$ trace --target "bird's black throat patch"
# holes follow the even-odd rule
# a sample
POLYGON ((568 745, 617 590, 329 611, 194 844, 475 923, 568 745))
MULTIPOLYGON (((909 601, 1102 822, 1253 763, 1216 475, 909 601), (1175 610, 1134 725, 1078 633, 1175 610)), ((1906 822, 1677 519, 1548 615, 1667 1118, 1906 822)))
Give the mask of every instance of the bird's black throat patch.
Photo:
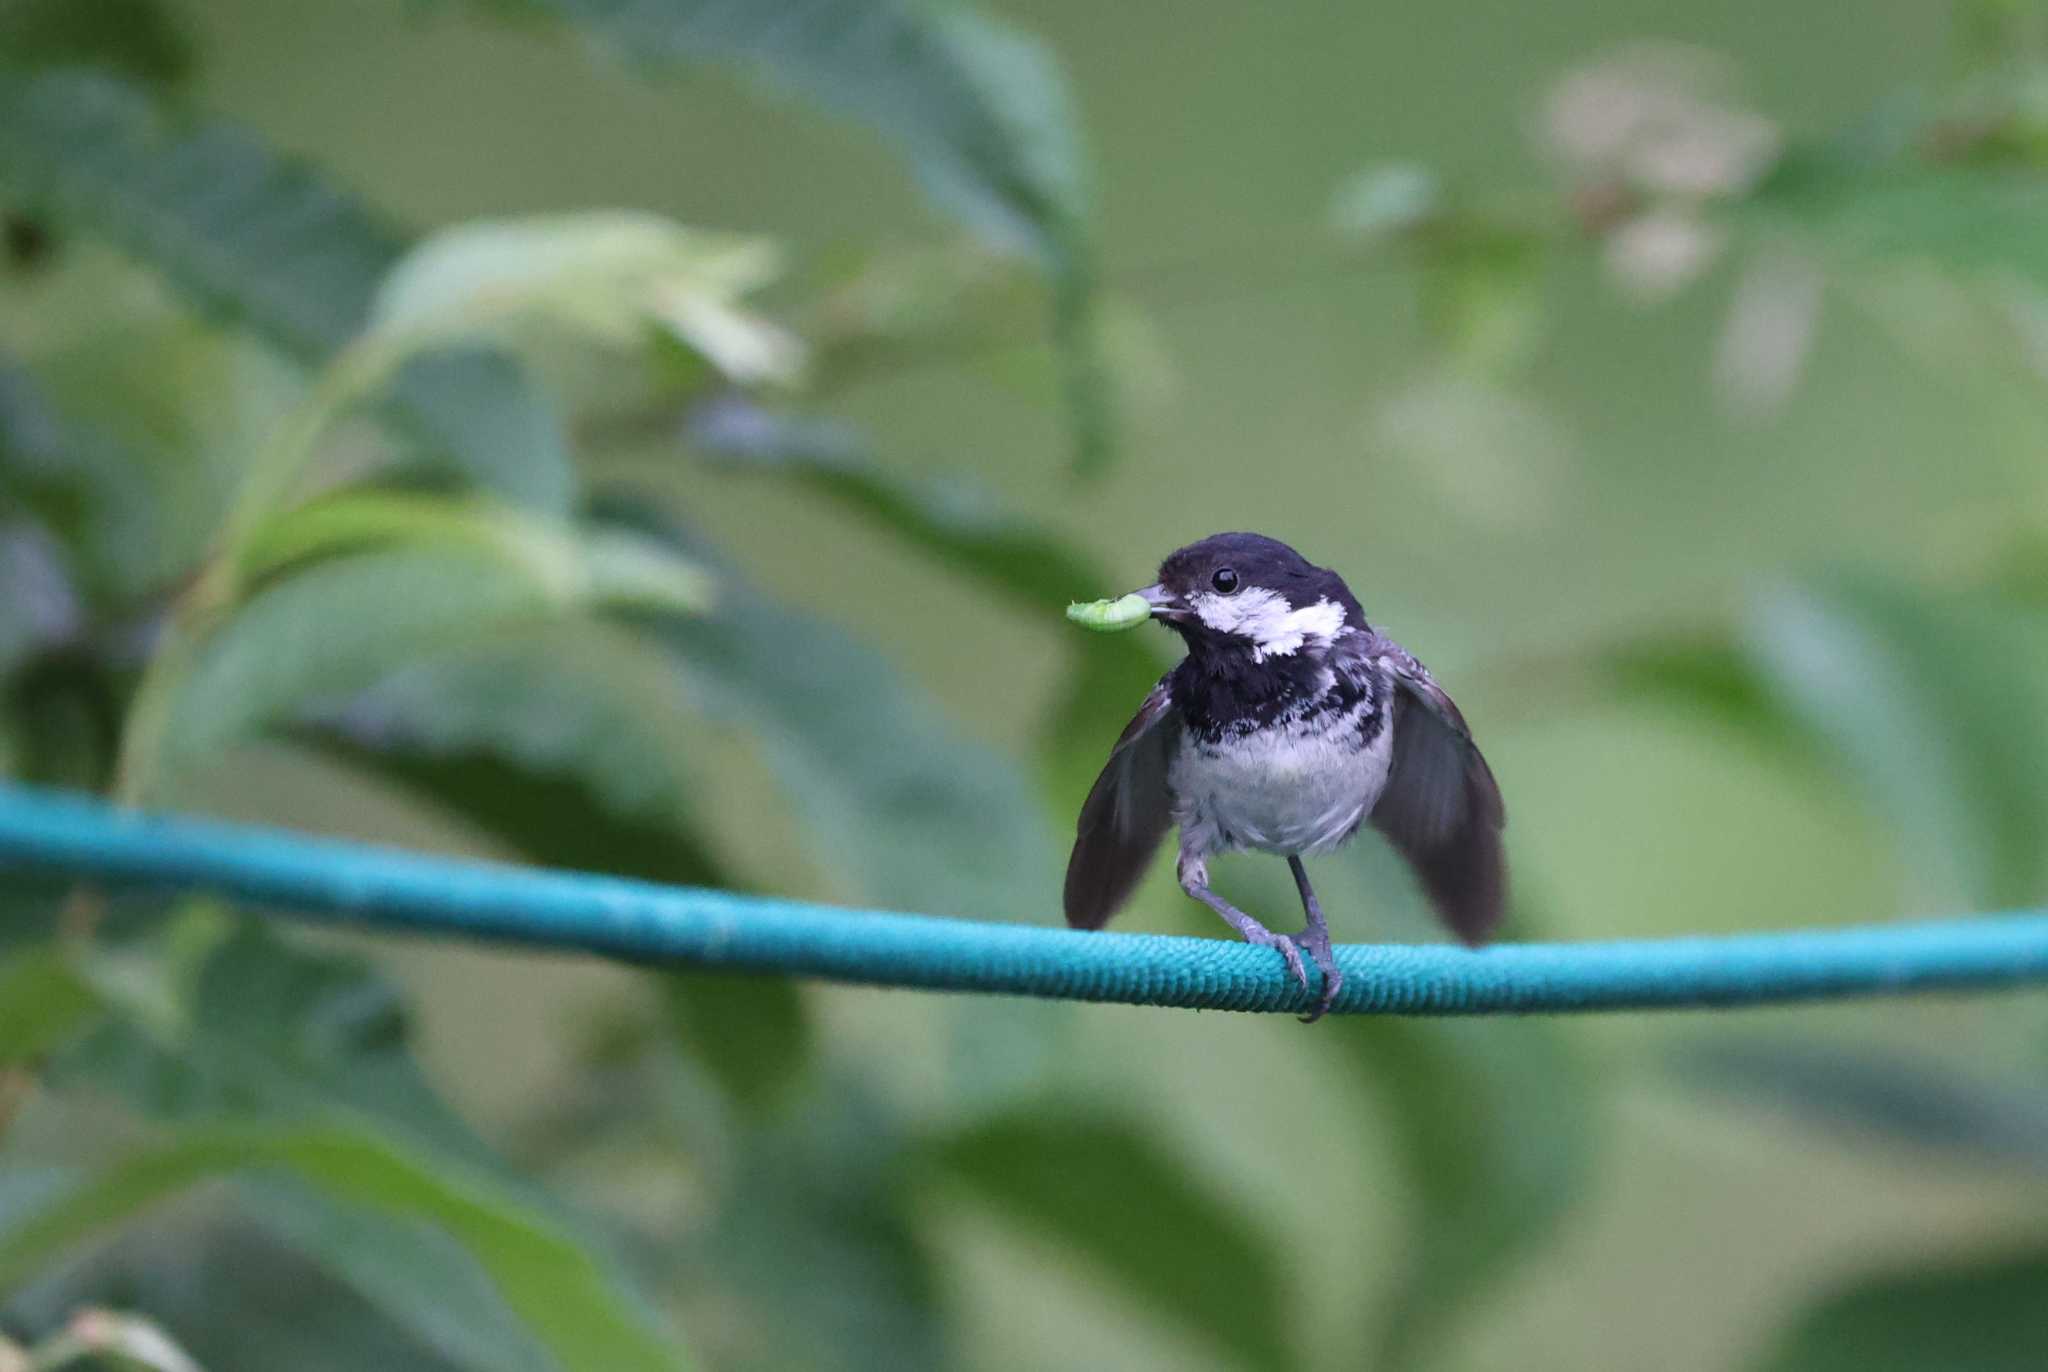
MULTIPOLYGON (((1170 690, 1188 730, 1198 740, 1214 744, 1284 723, 1297 727, 1310 727, 1325 717, 1335 726, 1363 702, 1375 704, 1385 701, 1385 690, 1375 690, 1372 681, 1333 671, 1321 659, 1301 653, 1255 660, 1250 653, 1241 650, 1212 653, 1191 652, 1173 672, 1170 690)), ((1374 708, 1361 712, 1356 721, 1361 744, 1370 743, 1384 725, 1384 709, 1374 708)))

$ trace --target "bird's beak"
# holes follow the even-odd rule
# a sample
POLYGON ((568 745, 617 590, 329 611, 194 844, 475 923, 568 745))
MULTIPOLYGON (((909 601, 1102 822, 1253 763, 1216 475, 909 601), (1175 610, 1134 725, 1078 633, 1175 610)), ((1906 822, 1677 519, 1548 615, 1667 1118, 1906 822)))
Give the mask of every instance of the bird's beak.
POLYGON ((1189 618, 1190 608, 1183 600, 1165 589, 1163 585, 1156 583, 1132 593, 1145 600, 1151 609, 1153 619, 1169 623, 1182 622, 1189 618))

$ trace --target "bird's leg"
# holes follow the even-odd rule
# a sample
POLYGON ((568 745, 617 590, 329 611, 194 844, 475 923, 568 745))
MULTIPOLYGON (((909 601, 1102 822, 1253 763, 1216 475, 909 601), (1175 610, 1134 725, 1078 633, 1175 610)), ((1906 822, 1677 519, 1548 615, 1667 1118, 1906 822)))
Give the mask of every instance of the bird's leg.
POLYGON ((1307 927, 1296 939, 1310 954, 1322 974, 1323 988, 1319 1005, 1310 1015, 1303 1017, 1303 1023, 1313 1023, 1328 1011, 1342 985, 1343 975, 1336 963, 1326 923, 1302 862, 1299 856, 1289 856, 1288 861, 1306 912, 1307 927))
POLYGON ((1233 926, 1246 941, 1255 945, 1275 948, 1283 954, 1289 971, 1300 983, 1304 991, 1308 990, 1308 979, 1299 949, 1291 936, 1274 933, 1251 916, 1237 909, 1211 890, 1207 883, 1206 863, 1202 859, 1183 852, 1178 867, 1178 876, 1183 889, 1187 894, 1208 906, 1233 926))

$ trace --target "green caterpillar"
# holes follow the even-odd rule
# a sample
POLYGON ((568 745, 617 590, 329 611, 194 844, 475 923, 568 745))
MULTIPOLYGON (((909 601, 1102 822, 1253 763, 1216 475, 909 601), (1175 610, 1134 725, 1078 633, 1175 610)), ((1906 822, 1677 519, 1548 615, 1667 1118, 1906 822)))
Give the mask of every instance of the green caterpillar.
POLYGON ((1132 593, 1117 599, 1070 604, 1065 611, 1068 619, 1087 628, 1101 632, 1117 632, 1142 624, 1151 617, 1152 607, 1142 595, 1132 593))

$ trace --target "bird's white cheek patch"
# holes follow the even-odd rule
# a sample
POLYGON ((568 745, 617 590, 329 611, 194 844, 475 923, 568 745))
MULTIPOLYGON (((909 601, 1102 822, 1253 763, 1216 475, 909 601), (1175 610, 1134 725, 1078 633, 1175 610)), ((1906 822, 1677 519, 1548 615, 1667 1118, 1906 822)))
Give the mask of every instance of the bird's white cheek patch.
POLYGON ((1293 654, 1309 643, 1326 644, 1344 627, 1344 607, 1326 599, 1298 609, 1274 591, 1252 588, 1231 596, 1204 594, 1193 598, 1194 611, 1205 625, 1216 632, 1247 638, 1254 644, 1254 660, 1293 654))

